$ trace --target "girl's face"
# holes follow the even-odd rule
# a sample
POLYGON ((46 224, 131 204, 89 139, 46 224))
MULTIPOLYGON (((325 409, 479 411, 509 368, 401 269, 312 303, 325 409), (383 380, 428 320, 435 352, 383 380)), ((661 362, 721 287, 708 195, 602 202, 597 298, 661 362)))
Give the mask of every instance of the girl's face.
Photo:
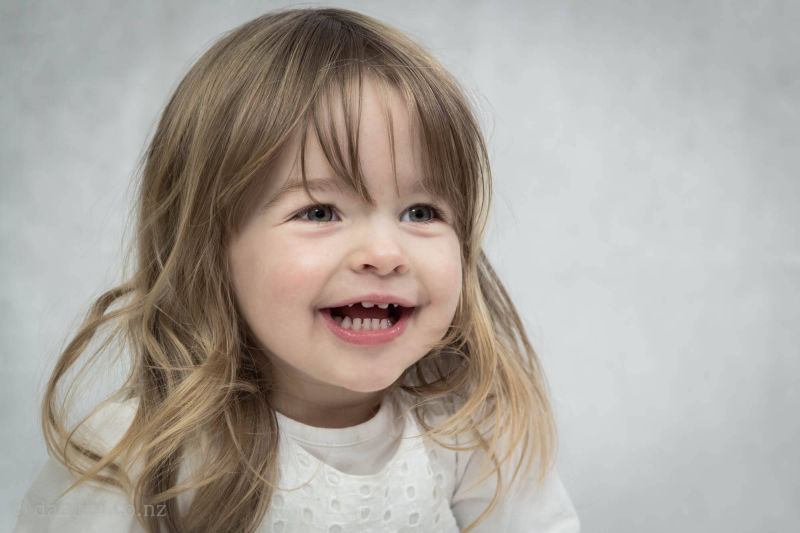
MULTIPOLYGON (((373 84, 364 85, 359 136, 360 163, 366 186, 376 205, 370 206, 336 178, 315 135, 310 133, 306 150, 306 174, 317 202, 313 202, 302 187, 299 163, 299 135, 286 149, 272 172, 264 200, 228 248, 234 290, 241 313, 271 359, 277 402, 303 394, 308 401, 355 399, 388 388, 406 369, 427 353, 430 345, 444 337, 457 309, 462 280, 460 245, 449 208, 414 186, 422 180, 421 160, 414 154, 409 116, 398 92, 391 90, 386 103, 373 84), (397 303, 413 308, 409 315, 385 331, 344 331, 331 316, 331 308, 354 302, 397 303), (386 109, 387 104, 392 117, 398 194, 396 187, 386 109), (442 218, 428 206, 435 206, 442 218)), ((377 306, 365 309, 357 303, 351 308, 332 313, 380 315, 388 313, 377 306)))

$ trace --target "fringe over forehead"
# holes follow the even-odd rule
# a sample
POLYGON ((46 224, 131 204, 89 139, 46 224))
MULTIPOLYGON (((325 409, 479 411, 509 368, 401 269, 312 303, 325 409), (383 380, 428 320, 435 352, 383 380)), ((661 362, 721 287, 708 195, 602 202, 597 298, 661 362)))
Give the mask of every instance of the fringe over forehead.
MULTIPOLYGON (((448 203, 454 214, 453 223, 463 245, 464 259, 470 258, 484 231, 491 191, 491 181, 485 146, 475 119, 454 79, 428 53, 396 30, 364 15, 344 10, 326 9, 322 10, 292 10, 266 14, 231 31, 200 58, 181 83, 165 112, 164 143, 173 144, 172 172, 165 173, 186 182, 185 216, 195 224, 219 225, 225 234, 238 231, 261 197, 269 167, 299 128, 305 138, 316 132, 328 161, 338 176, 366 201, 372 202, 361 175, 358 163, 358 129, 362 88, 367 81, 376 82, 384 96, 388 87, 397 88, 409 111, 413 133, 420 143, 423 168, 422 184, 430 194, 448 203), (336 126, 335 114, 345 119, 336 126)), ((387 124, 392 124, 387 104, 387 124)))

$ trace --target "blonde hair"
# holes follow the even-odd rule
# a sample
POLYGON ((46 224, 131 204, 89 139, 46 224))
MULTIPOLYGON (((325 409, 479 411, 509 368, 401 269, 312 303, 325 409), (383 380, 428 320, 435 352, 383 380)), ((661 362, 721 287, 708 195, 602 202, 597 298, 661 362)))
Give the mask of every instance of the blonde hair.
POLYGON ((458 449, 485 449, 492 462, 485 474, 498 473, 495 499, 473 526, 490 512, 512 480, 502 480, 501 465, 512 463, 512 479, 536 465, 540 481, 552 466, 555 449, 555 430, 542 371, 514 305, 481 249, 491 195, 491 174, 483 137, 461 89, 435 59, 400 32, 361 14, 337 9, 299 9, 266 14, 227 33, 196 62, 172 95, 143 159, 137 217, 135 272, 125 282, 100 296, 58 361, 46 389, 42 407, 44 436, 49 452, 81 477, 73 486, 90 479, 126 490, 140 512, 147 506, 166 504, 166 518, 143 512, 137 518, 148 531, 254 531, 265 517, 275 485, 279 426, 268 398, 270 378, 259 361, 258 343, 237 310, 229 278, 225 247, 255 207, 268 170, 295 131, 316 131, 331 166, 366 201, 372 202, 358 170, 358 98, 365 79, 400 90, 421 143, 426 188, 452 206, 453 224, 461 243, 463 283, 457 312, 445 337, 396 384, 414 398, 414 413, 432 440, 453 448, 451 435, 470 436, 458 449), (105 352, 115 339, 122 339, 131 357, 131 372, 115 397, 139 399, 132 425, 113 449, 102 455, 74 437, 78 428, 66 429, 67 402, 56 405, 56 387, 102 329, 104 340, 91 359, 105 352), (208 439, 214 451, 188 481, 177 485, 177 469, 194 439, 208 439), (445 401, 454 406, 450 417, 435 428, 426 423, 429 406, 445 401), (338 133, 328 110, 334 104, 345 110, 345 140, 338 133), (180 516, 176 496, 194 489, 190 511, 180 516), (131 480, 133 461, 141 461, 140 473, 131 480))

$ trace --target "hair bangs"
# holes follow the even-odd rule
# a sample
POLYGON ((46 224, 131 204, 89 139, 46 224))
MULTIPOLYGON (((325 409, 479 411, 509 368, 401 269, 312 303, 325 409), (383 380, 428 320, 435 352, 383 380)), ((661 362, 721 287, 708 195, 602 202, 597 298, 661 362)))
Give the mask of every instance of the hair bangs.
POLYGON ((465 248, 465 260, 473 256, 470 252, 480 240, 487 218, 491 192, 491 179, 486 149, 478 127, 459 87, 447 72, 425 51, 406 37, 368 19, 354 20, 325 16, 324 11, 306 14, 310 19, 280 28, 283 35, 274 36, 272 58, 264 64, 261 76, 247 87, 251 94, 245 100, 248 105, 241 109, 229 147, 240 155, 230 158, 232 178, 228 183, 229 198, 235 197, 226 210, 229 229, 237 230, 256 206, 255 199, 261 198, 272 163, 287 145, 294 130, 301 138, 298 156, 303 183, 309 197, 314 198, 307 184, 305 152, 311 135, 315 136, 335 176, 369 203, 373 203, 359 164, 359 128, 364 87, 368 82, 377 87, 386 115, 387 132, 398 194, 395 154, 395 121, 388 100, 390 91, 396 91, 404 101, 412 127, 411 134, 423 164, 421 186, 432 197, 448 205, 452 214, 452 223, 465 248))
POLYGON ((350 61, 337 67, 311 104, 306 116, 299 126, 303 129, 298 157, 303 181, 309 196, 315 199, 307 186, 306 160, 305 155, 310 135, 316 136, 326 160, 337 177, 365 201, 373 205, 359 162, 359 131, 364 87, 369 83, 376 87, 383 109, 396 191, 399 195, 395 149, 396 123, 389 100, 393 91, 401 98, 410 121, 413 150, 419 153, 423 165, 420 185, 427 194, 449 206, 453 218, 452 222, 463 244, 480 238, 488 211, 491 191, 488 158, 480 133, 469 109, 462 105, 461 98, 443 99, 434 90, 442 80, 428 78, 436 73, 431 69, 413 71, 389 64, 387 60, 371 56, 369 61, 350 61))

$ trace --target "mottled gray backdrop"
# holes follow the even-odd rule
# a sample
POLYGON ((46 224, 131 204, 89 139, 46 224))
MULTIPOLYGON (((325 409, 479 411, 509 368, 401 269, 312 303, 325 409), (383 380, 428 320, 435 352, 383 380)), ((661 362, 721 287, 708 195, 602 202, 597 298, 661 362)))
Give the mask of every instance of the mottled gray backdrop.
MULTIPOLYGON (((800 366, 800 131, 800 1, 543 1, 517 2, 404 0, 400 2, 341 1, 334 5, 362 10, 404 29, 434 52, 476 98, 487 134, 496 180, 496 196, 487 249, 521 310, 549 377, 561 434, 560 470, 588 532, 779 532, 800 530, 799 378, 800 366)), ((11 528, 21 497, 46 458, 38 420, 39 397, 58 352, 92 298, 119 278, 132 172, 162 107, 191 62, 222 32, 282 3, 249 1, 33 2, 5 0, 0 5, 0 163, 2 170, 0 292, 2 448, 0 452, 0 531, 11 528)))

